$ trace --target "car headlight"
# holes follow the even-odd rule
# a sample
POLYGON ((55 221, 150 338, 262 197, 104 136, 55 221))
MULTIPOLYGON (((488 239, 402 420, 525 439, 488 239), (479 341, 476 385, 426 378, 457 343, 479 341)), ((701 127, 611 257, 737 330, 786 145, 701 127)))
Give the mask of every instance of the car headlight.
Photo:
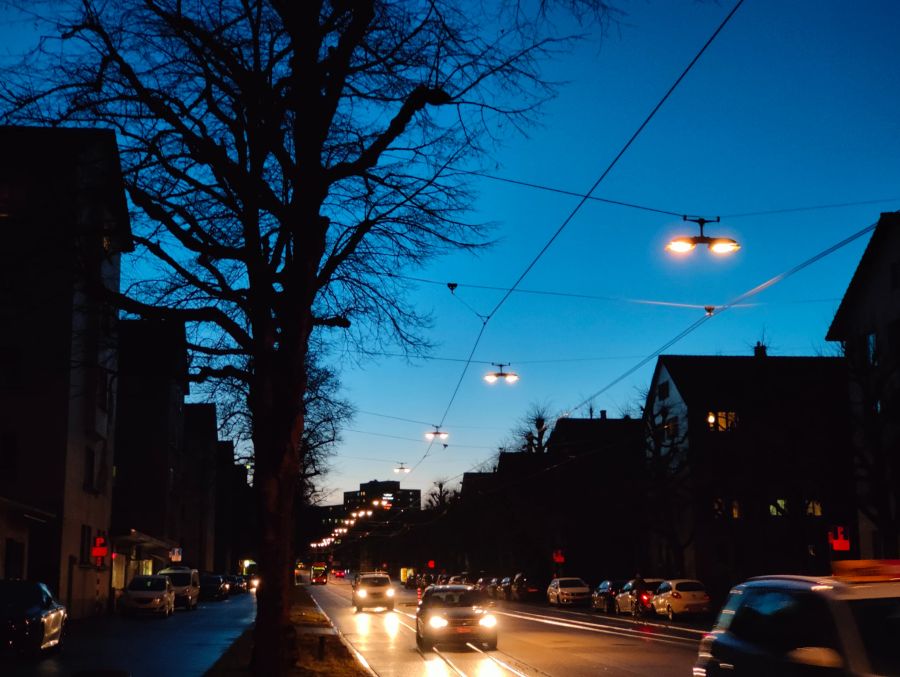
POLYGON ((432 616, 429 620, 429 625, 433 628, 437 629, 445 627, 448 625, 448 621, 444 618, 440 616, 432 616))
POLYGON ((367 593, 365 589, 360 589, 358 590, 357 591, 357 596, 361 598, 367 597, 367 593))
POLYGON ((495 627, 497 623, 496 617, 490 614, 484 614, 479 620, 479 625, 484 627, 491 628, 495 627))
POLYGON ((386 596, 389 597, 393 597, 395 593, 394 589, 392 588, 388 588, 386 592, 386 596))

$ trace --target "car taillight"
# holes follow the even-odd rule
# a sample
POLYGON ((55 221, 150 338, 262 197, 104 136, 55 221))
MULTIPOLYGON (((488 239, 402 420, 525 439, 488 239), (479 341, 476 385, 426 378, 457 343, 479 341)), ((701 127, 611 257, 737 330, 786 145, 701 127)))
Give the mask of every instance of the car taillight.
POLYGON ((647 593, 642 593, 641 596, 641 598, 643 602, 647 602, 650 598, 650 595, 647 593))
POLYGON ((672 599, 673 598, 679 599, 683 596, 677 591, 673 591, 671 594, 672 599))

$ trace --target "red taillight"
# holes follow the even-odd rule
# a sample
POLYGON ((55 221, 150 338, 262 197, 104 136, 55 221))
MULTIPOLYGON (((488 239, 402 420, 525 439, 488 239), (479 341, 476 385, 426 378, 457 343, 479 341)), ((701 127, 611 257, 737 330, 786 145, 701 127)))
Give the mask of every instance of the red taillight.
POLYGON ((641 596, 641 598, 643 602, 647 602, 650 598, 650 595, 647 593, 642 593, 641 596))
POLYGON ((679 599, 683 596, 677 591, 673 591, 671 594, 672 599, 673 598, 679 599))

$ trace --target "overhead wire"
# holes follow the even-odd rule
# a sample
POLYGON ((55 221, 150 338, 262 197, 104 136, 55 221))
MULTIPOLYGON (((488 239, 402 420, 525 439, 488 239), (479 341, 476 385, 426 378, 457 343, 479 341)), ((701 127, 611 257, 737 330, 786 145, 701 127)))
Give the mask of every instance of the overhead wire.
MULTIPOLYGON (((688 74, 745 1, 738 0, 730 11, 666 92, 595 181, 587 192, 572 209, 549 239, 528 264, 513 284, 504 294, 491 311, 483 319, 481 327, 442 417, 439 426, 443 424, 455 400, 479 344, 490 321, 578 213, 587 201, 589 197, 609 174, 688 74)), ((422 457, 413 467, 414 470, 427 458, 433 446, 433 439, 422 457)))

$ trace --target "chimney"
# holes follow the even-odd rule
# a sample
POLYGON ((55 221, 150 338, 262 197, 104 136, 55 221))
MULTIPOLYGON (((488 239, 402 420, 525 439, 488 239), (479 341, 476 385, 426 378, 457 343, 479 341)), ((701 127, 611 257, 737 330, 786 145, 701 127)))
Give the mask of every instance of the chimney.
POLYGON ((600 419, 602 420, 606 420, 607 418, 607 410, 600 409, 600 419))
POLYGON ((759 358, 763 358, 767 356, 767 350, 765 345, 758 341, 757 342, 754 348, 754 356, 759 358))

